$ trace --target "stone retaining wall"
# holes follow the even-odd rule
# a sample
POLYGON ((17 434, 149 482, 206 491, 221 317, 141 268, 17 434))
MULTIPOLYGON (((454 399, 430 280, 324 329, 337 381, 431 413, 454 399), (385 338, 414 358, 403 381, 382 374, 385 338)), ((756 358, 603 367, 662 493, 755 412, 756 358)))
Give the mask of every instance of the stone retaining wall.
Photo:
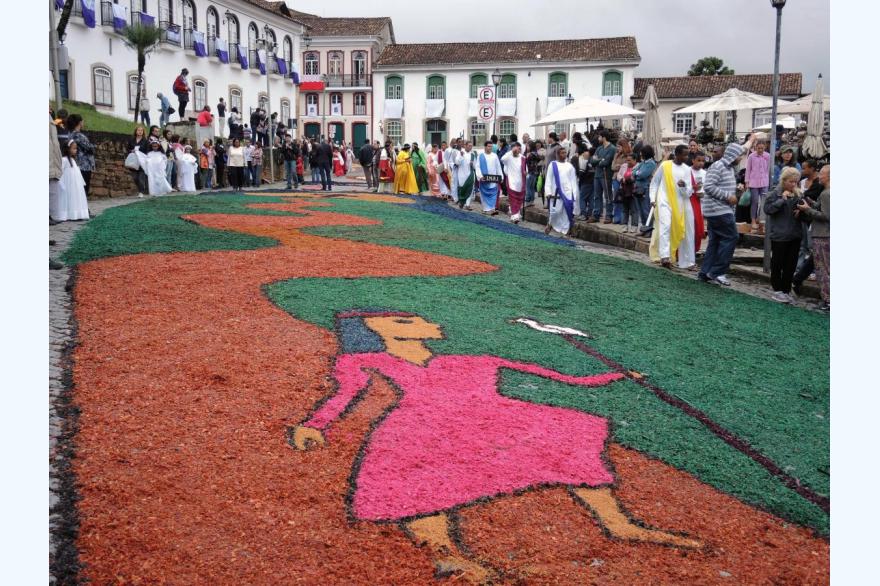
POLYGON ((124 166, 124 161, 127 154, 127 141, 131 138, 127 135, 101 132, 93 132, 86 130, 86 134, 92 143, 96 145, 96 167, 92 174, 90 199, 127 196, 136 195, 137 190, 130 173, 124 166))

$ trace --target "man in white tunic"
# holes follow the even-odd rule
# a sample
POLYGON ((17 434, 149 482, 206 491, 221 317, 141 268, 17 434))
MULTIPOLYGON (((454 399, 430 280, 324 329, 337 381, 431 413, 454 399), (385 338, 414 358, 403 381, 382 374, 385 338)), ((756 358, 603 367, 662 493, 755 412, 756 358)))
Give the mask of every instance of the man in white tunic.
POLYGON ((453 139, 449 145, 443 148, 443 155, 444 163, 449 173, 451 183, 449 197, 452 202, 457 202, 458 198, 458 189, 457 174, 455 171, 455 166, 460 155, 461 149, 457 139, 453 139))
POLYGON ((456 150, 455 158, 455 184, 459 207, 469 209, 474 197, 475 171, 474 173, 475 159, 475 154, 472 150, 472 146, 470 142, 465 142, 464 151, 460 152, 456 150))
POLYGON ((567 161, 568 150, 561 147, 556 150, 557 160, 550 163, 546 171, 545 188, 545 194, 549 199, 549 220, 544 232, 548 235, 553 229, 563 234, 568 234, 574 222, 574 217, 580 213, 578 198, 579 190, 576 169, 567 161))
POLYGON ((675 148, 673 161, 664 161, 657 170, 650 185, 650 199, 654 213, 654 228, 649 251, 651 259, 655 262, 659 261, 664 268, 671 268, 673 259, 677 256, 679 268, 689 268, 695 264, 694 228, 693 213, 690 198, 693 191, 692 169, 685 163, 688 152, 687 145, 679 145, 675 148))
POLYGON ((522 218, 522 208, 524 203, 525 193, 526 164, 525 159, 521 154, 521 143, 515 142, 512 146, 511 150, 504 154, 501 161, 506 179, 510 218, 514 223, 518 223, 522 218))
POLYGON ((497 155, 493 150, 494 144, 490 141, 486 141, 484 148, 484 152, 479 155, 475 168, 477 180, 478 181, 483 212, 492 215, 497 215, 496 206, 500 183, 503 173, 500 161, 497 155))

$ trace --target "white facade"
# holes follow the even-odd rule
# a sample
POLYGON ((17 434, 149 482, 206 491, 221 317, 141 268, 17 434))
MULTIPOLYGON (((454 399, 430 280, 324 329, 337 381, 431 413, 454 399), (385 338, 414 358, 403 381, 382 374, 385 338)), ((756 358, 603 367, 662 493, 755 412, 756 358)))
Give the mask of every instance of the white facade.
MULTIPOLYGON (((543 116, 565 105, 565 99, 569 94, 576 99, 584 96, 601 97, 616 94, 621 103, 629 106, 634 84, 634 74, 638 63, 631 61, 620 63, 574 62, 559 63, 529 62, 499 64, 499 71, 506 79, 499 88, 497 132, 493 132, 493 121, 486 122, 484 133, 477 116, 477 101, 473 96, 471 85, 484 85, 473 76, 483 74, 486 85, 492 85, 492 74, 497 64, 414 65, 400 66, 376 65, 373 74, 375 113, 374 135, 393 142, 436 142, 462 136, 469 140, 484 141, 493 133, 501 137, 515 132, 519 138, 524 132, 533 137, 544 137, 553 128, 533 127, 537 115, 543 116), (402 114, 398 115, 399 104, 392 101, 398 96, 394 76, 401 78, 402 114), (615 81, 606 88, 614 94, 606 94, 605 81, 615 81), (442 103, 428 102, 429 92, 434 100, 441 99, 442 103), (560 80, 565 81, 564 89, 557 84, 560 80), (511 91, 509 80, 515 81, 511 91)), ((556 130, 569 130, 568 124, 556 130)))
MULTIPOLYGON (((251 109, 263 102, 268 112, 278 112, 280 120, 285 123, 296 117, 297 89, 290 77, 271 72, 271 62, 266 75, 261 75, 249 51, 249 70, 242 70, 232 46, 236 35, 249 50, 257 50, 255 40, 265 38, 264 28, 267 24, 274 35, 278 55, 289 59, 288 72, 292 63, 299 61, 301 40, 306 27, 280 14, 266 10, 244 0, 117 0, 116 4, 124 7, 128 21, 139 18, 138 12, 143 11, 153 17, 160 28, 173 29, 179 27, 179 42, 175 43, 173 34, 148 56, 144 76, 146 95, 151 101, 151 124, 159 123, 159 101, 156 96, 159 91, 167 96, 173 108, 178 109, 177 99, 172 90, 173 82, 183 67, 189 69, 190 101, 187 107, 187 117, 194 117, 197 108, 209 104, 216 118, 216 106, 221 96, 227 102, 227 110, 237 103, 246 123, 251 109), (208 57, 196 57, 193 50, 185 48, 191 38, 191 29, 205 33, 208 57), (222 63, 215 53, 215 37, 229 42, 229 64, 222 63)), ((88 28, 82 19, 80 4, 77 0, 67 28, 64 44, 68 47, 70 66, 63 84, 68 99, 93 104, 100 111, 131 120, 134 115, 137 72, 137 53, 126 46, 107 18, 114 3, 95 0, 96 28, 88 28)), ((180 114, 174 113, 170 120, 177 121, 180 114)), ((219 135, 219 123, 215 121, 215 129, 219 135)))

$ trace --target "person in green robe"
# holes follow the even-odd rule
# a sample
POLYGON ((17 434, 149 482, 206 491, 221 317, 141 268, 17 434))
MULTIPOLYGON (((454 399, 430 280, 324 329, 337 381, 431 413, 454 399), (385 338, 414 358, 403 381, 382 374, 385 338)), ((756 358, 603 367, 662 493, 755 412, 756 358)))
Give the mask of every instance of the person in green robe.
POLYGON ((427 161, 425 153, 419 147, 417 143, 413 143, 412 148, 412 165, 415 173, 419 194, 429 191, 430 187, 429 186, 427 165, 427 161))

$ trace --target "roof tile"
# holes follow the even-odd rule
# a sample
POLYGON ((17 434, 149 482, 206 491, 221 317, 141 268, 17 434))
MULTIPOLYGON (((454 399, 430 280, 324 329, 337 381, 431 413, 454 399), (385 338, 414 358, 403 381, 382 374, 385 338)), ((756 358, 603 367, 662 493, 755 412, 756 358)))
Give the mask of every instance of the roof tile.
MULTIPOLYGON (((644 98, 648 85, 653 84, 659 99, 680 98, 707 98, 724 92, 732 88, 761 95, 772 95, 773 74, 754 74, 750 75, 730 75, 635 78, 633 100, 644 98)), ((802 92, 802 73, 781 73, 780 78, 780 85, 779 94, 783 96, 800 96, 802 92)))
POLYGON ((506 63, 544 61, 549 62, 570 62, 639 61, 640 57, 635 37, 618 37, 598 39, 560 40, 505 42, 402 44, 390 45, 384 49, 376 63, 377 66, 414 65, 430 65, 459 63, 465 60, 474 63, 506 63))

